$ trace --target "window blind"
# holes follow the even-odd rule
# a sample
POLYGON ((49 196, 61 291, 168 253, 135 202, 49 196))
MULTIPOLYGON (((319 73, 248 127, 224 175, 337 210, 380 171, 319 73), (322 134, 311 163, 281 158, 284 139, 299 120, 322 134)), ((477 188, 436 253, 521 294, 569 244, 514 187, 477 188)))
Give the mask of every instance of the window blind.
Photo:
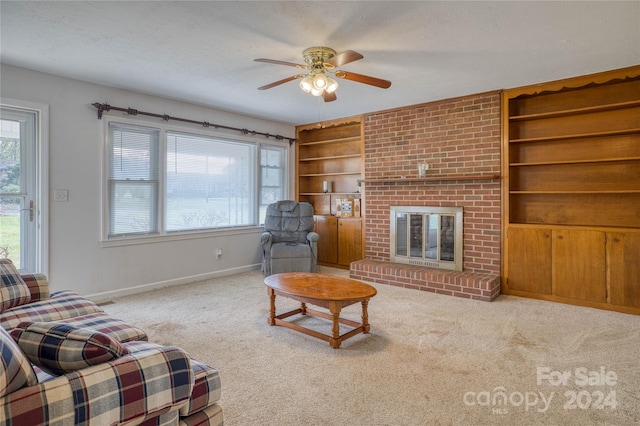
POLYGON ((256 146, 252 144, 238 143, 197 135, 168 131, 167 136, 166 161, 166 228, 168 232, 175 231, 251 225, 256 223, 255 213, 255 180, 256 146))
POLYGON ((110 205, 109 236, 119 236, 133 234, 146 234, 158 232, 157 207, 159 174, 157 162, 159 139, 159 130, 137 126, 129 126, 117 123, 110 123, 108 134, 108 189, 110 205))

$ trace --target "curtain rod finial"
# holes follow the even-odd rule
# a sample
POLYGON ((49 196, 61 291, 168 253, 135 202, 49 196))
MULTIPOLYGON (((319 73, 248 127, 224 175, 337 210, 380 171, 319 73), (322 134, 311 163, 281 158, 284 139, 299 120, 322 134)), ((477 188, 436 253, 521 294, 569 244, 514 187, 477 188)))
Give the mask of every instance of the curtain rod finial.
POLYGON ((96 102, 96 103, 91 104, 98 109, 97 113, 98 115, 98 119, 101 119, 104 111, 110 111, 111 107, 109 104, 101 104, 96 102))

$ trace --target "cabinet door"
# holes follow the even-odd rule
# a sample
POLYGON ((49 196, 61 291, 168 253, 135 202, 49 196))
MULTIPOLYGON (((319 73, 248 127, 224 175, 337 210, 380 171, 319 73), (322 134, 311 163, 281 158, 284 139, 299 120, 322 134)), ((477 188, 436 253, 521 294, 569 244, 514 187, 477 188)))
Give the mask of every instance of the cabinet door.
POLYGON ((509 228, 507 235, 507 250, 508 266, 507 287, 512 290, 523 291, 541 294, 552 294, 552 273, 551 230, 536 228, 509 228))
POLYGON ((606 254, 605 233, 600 231, 564 230, 553 230, 554 273, 554 294, 561 297, 598 302, 606 302, 606 254))
POLYGON ((338 263, 341 265, 349 266, 351 262, 362 259, 362 219, 340 219, 338 222, 338 263))
POLYGON ((610 303, 617 305, 638 308, 640 308, 640 234, 634 233, 627 233, 613 232, 607 234, 607 249, 609 264, 608 268, 610 283, 610 303))
POLYGON ((316 231, 320 237, 318 243, 318 262, 337 264, 338 258, 338 218, 331 216, 323 216, 319 215, 314 217, 316 231))

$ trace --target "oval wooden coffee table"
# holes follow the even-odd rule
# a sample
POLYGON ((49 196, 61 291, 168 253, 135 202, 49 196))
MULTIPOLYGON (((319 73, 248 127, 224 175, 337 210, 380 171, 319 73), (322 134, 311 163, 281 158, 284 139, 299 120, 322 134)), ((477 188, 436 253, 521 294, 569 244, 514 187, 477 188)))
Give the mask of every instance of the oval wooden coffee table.
POLYGON ((266 277, 264 281, 270 300, 270 313, 267 321, 271 326, 280 325, 329 342, 332 348, 339 348, 343 341, 360 333, 368 333, 370 329, 367 310, 369 299, 376 295, 377 291, 374 287, 359 281, 347 278, 322 274, 293 272, 276 274, 266 277), (283 320, 297 314, 314 316, 332 321, 332 336, 283 320), (275 302, 277 294, 301 302, 300 308, 277 315, 275 302), (340 318, 342 308, 359 302, 362 304, 362 323, 340 318), (306 303, 329 309, 330 314, 307 308, 306 303), (341 335, 339 324, 344 324, 354 328, 341 335))

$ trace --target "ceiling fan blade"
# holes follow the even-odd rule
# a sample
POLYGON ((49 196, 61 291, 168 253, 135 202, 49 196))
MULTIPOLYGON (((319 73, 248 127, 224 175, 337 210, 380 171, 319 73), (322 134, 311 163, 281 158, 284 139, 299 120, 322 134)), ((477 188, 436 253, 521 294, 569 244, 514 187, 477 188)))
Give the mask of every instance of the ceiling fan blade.
POLYGON ((259 62, 275 64, 282 65, 290 66, 303 69, 308 69, 307 65, 298 64, 290 62, 275 60, 260 58, 258 59, 254 59, 254 61, 259 62))
POLYGON ((329 93, 325 91, 324 91, 322 95, 324 100, 324 102, 331 102, 336 100, 337 98, 335 92, 329 93))
POLYGON ((260 87, 259 86, 258 90, 264 90, 269 89, 274 87, 288 82, 294 80, 298 78, 304 77, 304 75, 297 75, 289 77, 288 77, 284 79, 277 81, 271 83, 260 87))
POLYGON ((385 89, 391 87, 391 82, 387 80, 377 78, 351 72, 339 71, 335 72, 336 77, 343 79, 349 80, 370 85, 385 89))
POLYGON ((336 67, 340 67, 346 64, 362 59, 364 56, 359 53, 351 50, 347 50, 335 56, 327 61, 326 62, 336 67))

